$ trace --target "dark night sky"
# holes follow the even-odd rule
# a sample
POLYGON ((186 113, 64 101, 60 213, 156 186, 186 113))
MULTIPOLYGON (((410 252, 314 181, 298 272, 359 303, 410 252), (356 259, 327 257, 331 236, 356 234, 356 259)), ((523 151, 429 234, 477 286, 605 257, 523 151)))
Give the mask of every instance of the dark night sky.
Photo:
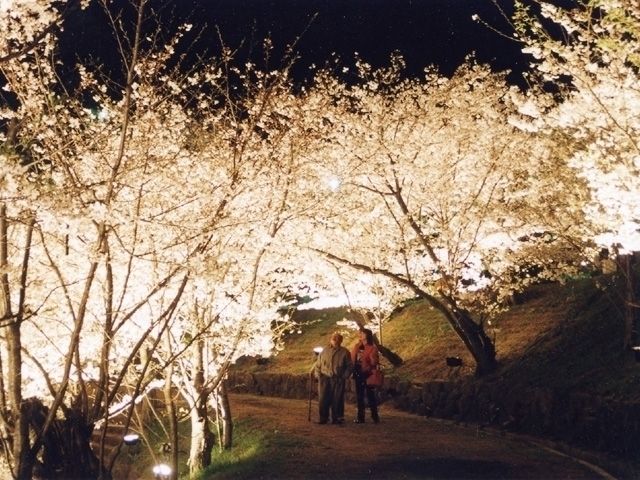
MULTIPOLYGON (((527 64, 527 60, 520 54, 518 45, 472 20, 471 15, 477 14, 497 28, 507 30, 508 26, 491 0, 174 0, 172 5, 164 1, 165 8, 160 11, 166 23, 171 20, 185 19, 197 26, 206 26, 206 32, 198 47, 217 51, 219 43, 213 27, 218 26, 226 44, 235 48, 242 40, 247 45, 253 45, 253 52, 259 52, 262 39, 269 34, 276 47, 276 58, 285 46, 302 34, 297 50, 301 57, 296 72, 302 76, 310 64, 322 65, 334 51, 346 64, 351 64, 355 52, 374 66, 385 65, 394 49, 400 51, 406 59, 409 75, 419 75, 425 66, 435 64, 447 75, 470 53, 474 51, 479 61, 491 63, 497 70, 510 69, 515 71, 514 80, 527 64)), ((100 62, 109 57, 105 52, 111 42, 104 29, 101 11, 95 10, 71 16, 66 26, 64 50, 85 56, 90 53, 97 56, 100 62)), ((508 12, 511 8, 513 0, 497 0, 508 12)), ((251 55, 245 48, 240 56, 242 60, 251 55)))

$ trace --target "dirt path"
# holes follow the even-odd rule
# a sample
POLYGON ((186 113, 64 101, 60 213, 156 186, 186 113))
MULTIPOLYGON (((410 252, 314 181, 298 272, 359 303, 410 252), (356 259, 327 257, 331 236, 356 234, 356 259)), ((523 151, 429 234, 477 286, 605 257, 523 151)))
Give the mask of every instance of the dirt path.
MULTIPOLYGON (((470 427, 457 426, 452 423, 428 419, 395 410, 385 405, 381 406, 381 423, 330 425, 318 425, 313 422, 317 416, 317 402, 312 403, 312 423, 308 421, 308 405, 307 401, 242 395, 232 395, 232 411, 235 419, 250 418, 262 427, 270 429, 274 435, 282 435, 283 442, 275 442, 279 447, 273 454, 274 461, 265 460, 260 476, 243 477, 236 474, 232 478, 291 479, 561 479, 596 479, 609 478, 605 472, 511 435, 501 436, 470 427)), ((355 417, 354 405, 346 406, 347 420, 355 417)))

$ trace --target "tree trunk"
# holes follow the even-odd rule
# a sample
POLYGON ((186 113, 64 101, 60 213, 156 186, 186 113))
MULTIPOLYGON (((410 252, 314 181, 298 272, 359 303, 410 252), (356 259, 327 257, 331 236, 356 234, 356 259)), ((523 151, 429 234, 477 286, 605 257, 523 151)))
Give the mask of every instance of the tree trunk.
POLYGON ((196 474, 211 464, 211 453, 214 443, 214 438, 210 429, 207 402, 210 392, 205 386, 204 363, 204 351, 205 345, 204 340, 200 339, 194 343, 193 348, 195 372, 193 379, 194 405, 191 405, 191 437, 189 461, 188 462, 191 476, 196 474))
MULTIPOLYGON (((168 480, 176 480, 178 477, 178 455, 179 451, 178 438, 178 424, 176 407, 172 389, 173 366, 171 363, 166 371, 166 376, 163 390, 166 412, 169 423, 169 443, 170 447, 167 452, 170 456, 171 473, 168 480)), ((168 350, 170 352, 169 335, 167 330, 166 342, 169 347, 168 350)))
POLYGON ((210 429, 206 396, 200 395, 195 405, 191 410, 191 445, 189 459, 190 474, 194 475, 210 465, 211 463, 211 454, 214 444, 214 437, 210 429))
POLYGON ((488 374, 494 371, 497 367, 496 354, 495 347, 491 339, 486 334, 482 325, 475 322, 467 312, 462 310, 457 310, 453 312, 453 318, 455 321, 454 329, 474 358, 476 365, 476 375, 480 376, 488 374))
POLYGON ((233 433, 233 427, 231 410, 228 393, 227 384, 226 380, 223 380, 220 385, 218 393, 218 406, 220 413, 220 417, 222 420, 223 429, 222 434, 222 445, 224 449, 230 449, 232 445, 233 433))
POLYGON ((21 356, 20 352, 21 340, 19 323, 14 322, 7 328, 6 335, 8 357, 9 395, 12 425, 11 433, 13 461, 12 470, 17 479, 30 479, 35 462, 35 458, 31 451, 31 446, 29 438, 29 405, 22 400, 21 389, 21 356))
POLYGON ((178 477, 178 456, 179 452, 178 437, 178 428, 177 413, 175 405, 175 401, 170 394, 171 392, 169 387, 169 397, 165 396, 165 402, 169 424, 169 429, 170 439, 169 443, 170 447, 169 450, 171 470, 170 480, 176 480, 178 477))
POLYGON ((640 350, 634 350, 640 347, 640 305, 638 290, 639 286, 637 269, 640 264, 638 260, 640 256, 640 252, 634 252, 633 254, 621 255, 617 258, 618 268, 623 281, 624 327, 624 334, 623 345, 625 350, 632 351, 636 354, 636 358, 640 358, 640 350))
POLYGON ((13 470, 18 480, 27 480, 32 478, 36 460, 35 456, 31 451, 31 445, 29 439, 29 419, 28 407, 24 401, 19 409, 20 413, 14 416, 15 423, 13 431, 13 449, 14 461, 13 470))
MULTIPOLYGON (((54 420, 44 437, 41 470, 41 477, 49 479, 70 479, 74 478, 91 479, 99 478, 107 479, 111 478, 108 472, 103 471, 101 476, 99 475, 100 463, 91 448, 90 443, 92 427, 87 424, 85 416, 78 409, 67 409, 64 418, 54 420)), ((32 411, 35 416, 32 422, 35 428, 40 428, 44 421, 47 409, 39 402, 32 401, 33 406, 32 411), (34 409, 39 406, 39 412, 34 409)))
POLYGON ((29 417, 25 413, 25 407, 22 396, 22 351, 21 334, 22 307, 24 300, 24 291, 26 283, 26 262, 28 261, 33 221, 27 233, 22 274, 20 288, 20 304, 17 312, 13 312, 11 302, 11 295, 8 272, 8 222, 6 206, 3 202, 0 206, 0 273, 0 318, 0 324, 7 325, 5 337, 7 356, 7 377, 6 381, 8 404, 10 419, 5 426, 10 435, 9 445, 12 458, 7 460, 11 467, 13 476, 19 479, 30 479, 35 461, 35 456, 31 449, 29 434, 29 417))
MULTIPOLYGON (((325 251, 315 250, 327 258, 371 274, 382 275, 412 290, 420 298, 426 301, 443 314, 472 355, 476 363, 476 375, 480 376, 493 372, 497 367, 495 348, 492 341, 486 334, 482 325, 474 322, 470 314, 466 311, 458 308, 455 297, 444 292, 442 286, 439 289, 441 299, 431 294, 409 279, 386 270, 373 267, 363 264, 352 262, 325 251)), ((440 283, 446 286, 450 279, 443 275, 440 283)), ((433 253, 432 258, 437 265, 438 261, 433 253)), ((449 287, 450 292, 456 290, 449 287)), ((415 231, 420 232, 417 226, 415 231)))

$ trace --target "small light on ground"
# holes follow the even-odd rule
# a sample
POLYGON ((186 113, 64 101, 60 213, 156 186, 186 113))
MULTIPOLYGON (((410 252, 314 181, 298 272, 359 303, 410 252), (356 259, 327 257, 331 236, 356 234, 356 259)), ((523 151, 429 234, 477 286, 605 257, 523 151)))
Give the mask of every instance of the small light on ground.
POLYGON ((166 464, 158 464, 153 467, 153 472, 155 479, 162 480, 168 479, 171 475, 172 471, 171 467, 166 464))
POLYGON ((126 434, 123 438, 124 443, 127 445, 136 445, 139 441, 139 435, 137 434, 126 434))

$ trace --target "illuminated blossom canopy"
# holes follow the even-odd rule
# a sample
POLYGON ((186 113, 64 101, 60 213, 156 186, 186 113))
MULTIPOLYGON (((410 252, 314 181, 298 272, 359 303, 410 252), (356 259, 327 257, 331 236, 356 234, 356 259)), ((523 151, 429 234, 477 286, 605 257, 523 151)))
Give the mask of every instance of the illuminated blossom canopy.
POLYGON ((521 105, 521 112, 530 119, 523 128, 556 136, 556 141, 563 142, 568 163, 588 186, 591 198, 581 207, 592 224, 590 239, 607 248, 627 252, 640 250, 640 146, 640 91, 638 87, 638 69, 640 65, 640 8, 636 2, 623 0, 610 1, 588 1, 569 11, 561 9, 548 3, 541 3, 543 17, 561 27, 568 39, 567 43, 557 40, 547 33, 539 22, 532 20, 526 8, 521 11, 521 36, 528 44, 524 51, 531 54, 541 79, 559 85, 569 82, 570 86, 562 91, 562 102, 552 106, 541 94, 538 108, 530 102, 521 105))
MULTIPOLYGON (((0 294, 4 344, 12 354, 2 365, 3 384, 13 393, 0 406, 7 419, 28 395, 44 399, 50 407, 49 423, 60 407, 81 399, 88 424, 108 416, 124 384, 139 394, 152 384, 151 371, 162 372, 196 406, 219 382, 231 362, 245 354, 267 355, 275 346, 274 330, 291 298, 340 296, 353 307, 370 310, 382 318, 402 301, 417 295, 440 309, 475 357, 481 374, 496 368, 495 348, 483 329, 513 294, 542 279, 563 280, 582 274, 599 247, 630 251, 640 248, 638 41, 639 7, 627 1, 588 3, 587 8, 568 11, 545 5, 541 13, 564 27, 571 40, 565 44, 548 36, 535 20, 521 12, 519 32, 542 80, 558 85, 555 96, 534 88, 524 93, 505 82, 505 76, 469 59, 449 79, 429 69, 421 79, 404 79, 402 56, 393 56, 388 67, 377 70, 360 60, 349 84, 321 68, 311 84, 292 86, 289 63, 279 70, 263 71, 252 64, 233 66, 229 49, 219 58, 180 70, 181 45, 192 26, 184 24, 164 45, 137 32, 114 31, 132 51, 122 51, 125 75, 121 86, 87 65, 77 65, 77 90, 66 88, 55 71, 57 1, 0 0, 0 69, 4 78, 0 162, 0 294), (87 382, 99 386, 94 405, 86 392, 87 382)), ((28 435, 13 444, 15 460, 32 446, 28 435)))

